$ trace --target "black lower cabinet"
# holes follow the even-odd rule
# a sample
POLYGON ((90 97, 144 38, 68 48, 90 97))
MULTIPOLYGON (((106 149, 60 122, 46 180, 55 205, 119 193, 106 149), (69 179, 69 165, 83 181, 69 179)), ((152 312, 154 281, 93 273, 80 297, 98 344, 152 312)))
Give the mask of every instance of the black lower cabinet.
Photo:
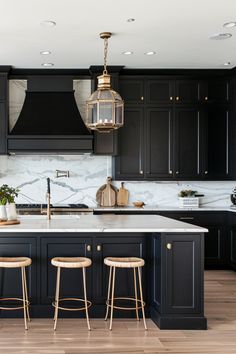
POLYGON ((227 266, 226 253, 226 232, 224 227, 220 226, 207 226, 206 224, 206 229, 207 227, 209 231, 205 236, 205 268, 208 269, 212 268, 216 269, 217 268, 221 269, 223 267, 227 266))
MULTIPOLYGON (((31 257, 34 261, 32 266, 26 268, 26 272, 28 285, 28 290, 32 305, 33 304, 37 303, 37 264, 36 239, 29 237, 23 238, 13 237, 9 235, 8 237, 0 237, 0 257, 31 257)), ((22 292, 21 269, 19 268, 0 268, 0 298, 22 298, 22 292)), ((17 317, 21 315, 20 311, 1 311, 0 314, 1 317, 17 317)), ((4 301, 4 305, 16 305, 11 301, 4 301)))
POLYGON ((202 329, 206 328, 206 321, 203 308, 204 301, 203 292, 203 266, 204 241, 202 235, 198 234, 181 234, 175 235, 171 234, 153 235, 152 246, 152 255, 151 259, 152 265, 152 284, 154 284, 151 294, 151 316, 160 328, 166 329, 170 328, 202 329), (198 261, 202 258, 202 262, 198 261))
POLYGON ((232 228, 230 231, 230 264, 232 268, 236 271, 236 228, 232 228))

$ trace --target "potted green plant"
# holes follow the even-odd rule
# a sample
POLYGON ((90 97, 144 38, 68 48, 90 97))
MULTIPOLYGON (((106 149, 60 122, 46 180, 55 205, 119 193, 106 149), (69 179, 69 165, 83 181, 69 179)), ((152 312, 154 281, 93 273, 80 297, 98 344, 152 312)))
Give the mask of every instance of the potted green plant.
POLYGON ((200 198, 196 197, 197 191, 189 190, 181 190, 178 195, 179 199, 179 207, 182 208, 190 208, 199 207, 199 199, 200 198))
POLYGON ((6 184, 3 184, 0 188, 0 220, 13 220, 17 219, 17 216, 15 203, 15 199, 18 195, 19 190, 18 188, 10 187, 6 184))

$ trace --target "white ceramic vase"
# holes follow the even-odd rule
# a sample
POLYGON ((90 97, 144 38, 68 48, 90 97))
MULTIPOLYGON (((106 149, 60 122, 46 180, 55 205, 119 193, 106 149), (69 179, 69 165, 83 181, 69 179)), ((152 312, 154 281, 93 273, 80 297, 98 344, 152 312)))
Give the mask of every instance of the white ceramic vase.
POLYGON ((16 220, 17 218, 16 206, 15 203, 11 203, 7 204, 6 209, 6 213, 8 221, 9 220, 16 220))
POLYGON ((4 205, 0 205, 0 221, 4 221, 7 220, 6 206, 4 205))

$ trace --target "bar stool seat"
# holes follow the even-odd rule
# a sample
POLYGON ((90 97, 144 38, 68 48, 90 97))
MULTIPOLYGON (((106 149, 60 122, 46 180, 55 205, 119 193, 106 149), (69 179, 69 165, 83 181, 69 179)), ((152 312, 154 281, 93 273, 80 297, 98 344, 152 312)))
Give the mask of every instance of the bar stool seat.
POLYGON ((0 257, 0 268, 21 268, 22 291, 23 298, 0 298, 0 302, 11 301, 17 302, 20 304, 14 306, 8 305, 0 306, 0 310, 18 310, 23 309, 24 313, 24 321, 26 331, 28 329, 27 320, 30 321, 29 311, 29 307, 30 303, 28 299, 28 293, 26 277, 26 272, 25 267, 29 266, 33 263, 32 262, 31 258, 25 257, 0 257))
POLYGON ((80 268, 87 267, 91 266, 92 262, 89 258, 81 257, 56 257, 51 260, 52 265, 53 265, 57 267, 68 268, 80 268))
POLYGON ((32 261, 30 258, 26 257, 0 257, 0 268, 14 268, 25 267, 31 265, 32 261))
POLYGON ((90 326, 88 312, 88 308, 92 305, 91 301, 87 300, 86 281, 86 275, 85 271, 87 267, 91 266, 92 263, 91 259, 84 257, 55 257, 51 260, 51 264, 57 268, 57 279, 56 284, 55 301, 51 304, 55 308, 54 317, 54 330, 56 330, 58 317, 58 310, 73 311, 80 311, 85 310, 86 314, 87 324, 89 330, 91 329, 90 326), (82 269, 83 281, 84 299, 78 298, 59 298, 60 286, 60 280, 61 268, 74 269, 82 269), (65 301, 76 301, 82 303, 82 307, 77 307, 71 308, 59 305, 65 301))
POLYGON ((104 260, 104 264, 110 268, 109 275, 109 279, 107 295, 105 320, 107 320, 110 308, 110 330, 112 330, 113 312, 114 309, 121 310, 136 310, 136 317, 139 321, 139 310, 142 310, 143 321, 145 330, 147 330, 144 308, 145 304, 143 300, 142 286, 141 279, 141 267, 145 266, 145 262, 142 258, 132 257, 106 257, 104 260), (121 268, 126 269, 133 268, 134 293, 134 297, 114 297, 115 289, 115 284, 116 268, 121 268), (135 307, 129 307, 117 306, 116 303, 118 301, 124 301, 122 300, 128 301, 127 300, 135 302, 135 307), (140 298, 138 298, 137 279, 136 269, 138 273, 139 290, 140 298))
POLYGON ((124 257, 120 258, 116 257, 107 257, 104 259, 104 263, 108 266, 114 267, 113 266, 121 268, 135 268, 144 266, 145 262, 143 259, 134 257, 124 257))

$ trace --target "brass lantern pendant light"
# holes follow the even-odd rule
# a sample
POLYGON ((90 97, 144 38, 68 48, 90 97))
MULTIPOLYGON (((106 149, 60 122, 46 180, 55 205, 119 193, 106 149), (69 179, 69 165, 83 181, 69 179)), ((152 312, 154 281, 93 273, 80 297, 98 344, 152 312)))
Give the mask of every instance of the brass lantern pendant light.
POLYGON ((94 130, 101 132, 109 132, 113 130, 117 129, 123 126, 124 122, 124 102, 119 94, 111 88, 111 83, 110 85, 111 78, 107 71, 107 62, 108 44, 108 40, 111 36, 111 32, 104 32, 100 34, 100 38, 104 40, 104 67, 103 74, 98 77, 98 81, 97 90, 91 94, 89 98, 86 102, 86 125, 89 129, 94 130))

